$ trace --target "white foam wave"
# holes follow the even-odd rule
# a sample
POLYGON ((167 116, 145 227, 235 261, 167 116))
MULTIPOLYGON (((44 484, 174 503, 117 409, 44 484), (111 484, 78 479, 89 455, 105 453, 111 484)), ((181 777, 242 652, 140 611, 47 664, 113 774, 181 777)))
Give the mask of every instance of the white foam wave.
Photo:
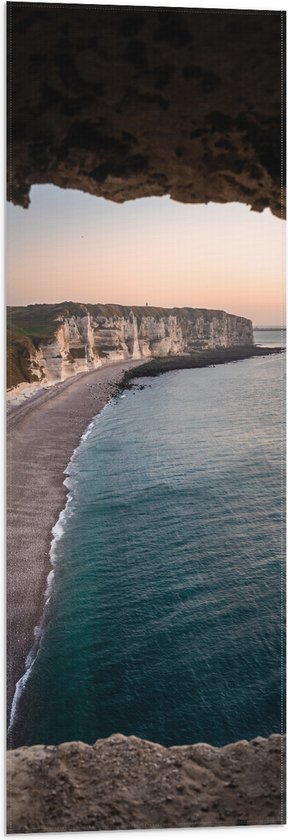
POLYGON ((25 672, 19 680, 16 685, 11 707, 10 719, 8 729, 8 737, 10 736, 15 722, 17 718, 17 711, 18 703, 24 689, 29 678, 32 666, 32 664, 25 672))
POLYGON ((33 632, 34 638, 34 642, 25 662, 25 672, 16 684, 15 690, 11 706, 11 710, 8 731, 8 736, 10 736, 17 718, 18 703, 29 679, 31 675, 41 647, 43 629, 45 622, 47 607, 50 601, 54 586, 55 573, 54 568, 57 562, 57 545, 61 539, 65 531, 65 521, 73 515, 71 508, 71 504, 73 499, 73 488, 75 484, 75 479, 71 476, 70 471, 71 465, 83 444, 88 438, 100 417, 108 406, 110 404, 115 401, 112 397, 105 405, 102 410, 98 413, 94 417, 81 437, 80 442, 74 450, 64 473, 67 477, 63 481, 64 486, 69 490, 65 506, 59 515, 58 519, 52 529, 52 538, 50 547, 49 558, 52 568, 48 574, 46 584, 44 608, 40 625, 35 627, 33 632))
POLYGON ((54 577, 55 575, 54 569, 52 569, 49 573, 47 577, 46 587, 45 594, 45 604, 49 603, 53 588, 54 577))
MULTIPOLYGON (((55 566, 57 559, 57 545, 63 536, 65 532, 65 523, 66 519, 70 517, 70 513, 69 508, 73 499, 73 494, 72 490, 68 494, 65 507, 60 513, 59 517, 56 523, 52 529, 52 536, 53 538, 51 542, 49 559, 52 566, 55 566)), ((47 578, 47 584, 49 578, 50 572, 47 578)), ((62 483, 65 484, 65 481, 62 483)))
POLYGON ((39 643, 41 638, 42 631, 41 626, 36 626, 33 631, 34 639, 34 643, 25 661, 25 671, 21 678, 17 682, 11 706, 10 718, 8 730, 8 736, 10 736, 13 729, 13 726, 17 718, 18 703, 30 676, 39 652, 40 647, 39 643))
MULTIPOLYGON (((70 470, 71 466, 79 452, 80 449, 95 428, 98 423, 101 419, 103 414, 107 409, 110 405, 114 403, 115 399, 114 397, 111 397, 103 407, 92 419, 87 428, 82 435, 79 443, 74 450, 67 466, 64 471, 64 475, 68 475, 68 482, 70 475, 70 470)), ((63 483, 66 483, 67 479, 65 479, 63 483)), ((70 485, 66 484, 67 488, 70 485)))

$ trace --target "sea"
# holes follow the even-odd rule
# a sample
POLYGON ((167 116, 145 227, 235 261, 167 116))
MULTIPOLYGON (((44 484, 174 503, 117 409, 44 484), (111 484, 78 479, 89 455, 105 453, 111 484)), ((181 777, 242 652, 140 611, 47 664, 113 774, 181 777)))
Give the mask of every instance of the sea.
MULTIPOLYGON (((46 604, 41 626, 35 630, 35 645, 27 661, 27 671, 15 690, 10 729, 13 745, 52 744, 78 739, 90 743, 116 732, 132 734, 167 746, 203 742, 218 746, 231 742, 283 731, 284 663, 284 354, 259 357, 204 369, 175 371, 152 379, 135 379, 136 387, 113 399, 90 425, 66 470, 65 482, 69 490, 67 505, 53 531, 51 553, 52 569, 47 583, 46 604)), ((271 330, 254 333, 257 344, 283 346, 286 334, 271 330)))

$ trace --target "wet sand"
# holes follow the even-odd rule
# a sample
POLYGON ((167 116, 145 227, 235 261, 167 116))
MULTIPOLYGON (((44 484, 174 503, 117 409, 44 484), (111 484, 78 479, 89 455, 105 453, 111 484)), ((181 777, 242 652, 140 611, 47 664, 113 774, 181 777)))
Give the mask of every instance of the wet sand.
POLYGON ((16 683, 25 670, 25 660, 33 644, 33 629, 39 624, 43 610, 47 576, 50 570, 49 553, 52 536, 51 532, 65 503, 67 491, 63 484, 65 469, 82 435, 94 416, 99 413, 113 393, 113 388, 127 370, 139 365, 139 361, 127 362, 121 361, 78 376, 43 391, 9 412, 7 434, 7 683, 7 712, 9 716, 16 683))

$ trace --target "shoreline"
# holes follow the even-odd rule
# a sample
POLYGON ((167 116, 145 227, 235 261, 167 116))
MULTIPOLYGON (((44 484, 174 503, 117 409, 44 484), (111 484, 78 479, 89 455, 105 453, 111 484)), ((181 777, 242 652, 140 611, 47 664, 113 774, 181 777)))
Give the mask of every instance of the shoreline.
MULTIPOLYGON (((252 358, 263 357, 270 355, 285 353, 285 348, 280 346, 274 347, 254 345, 253 346, 225 348, 214 350, 195 351, 189 355, 177 356, 172 356, 161 358, 155 358, 140 364, 137 369, 137 378, 146 377, 155 377, 170 372, 187 369, 201 369, 207 367, 215 367, 219 365, 247 360, 252 358)), ((123 382, 123 388, 132 388, 135 377, 132 372, 128 372, 124 375, 123 382)))
POLYGON ((33 648, 35 641, 34 631, 41 622, 46 598, 47 578, 53 568, 50 562, 50 553, 53 536, 52 531, 66 505, 69 490, 64 484, 65 470, 89 425, 116 393, 118 385, 126 371, 139 365, 139 360, 122 361, 80 375, 53 386, 33 399, 29 399, 9 412, 7 422, 7 684, 7 717, 9 722, 12 703, 17 683, 26 671, 26 660, 33 648))
POLYGON ((185 368, 196 368, 281 352, 281 348, 249 348, 239 354, 239 351, 202 351, 191 357, 170 357, 150 360, 143 364, 138 360, 122 361, 86 372, 49 388, 15 407, 8 413, 7 448, 8 461, 7 478, 7 656, 7 710, 8 722, 17 683, 28 669, 27 658, 32 653, 35 643, 35 629, 41 626, 46 600, 47 580, 53 569, 51 561, 51 551, 54 539, 53 532, 67 503, 69 491, 64 483, 66 470, 94 418, 100 413, 111 398, 127 388, 134 388, 133 380, 142 376, 156 376, 162 373, 185 368))

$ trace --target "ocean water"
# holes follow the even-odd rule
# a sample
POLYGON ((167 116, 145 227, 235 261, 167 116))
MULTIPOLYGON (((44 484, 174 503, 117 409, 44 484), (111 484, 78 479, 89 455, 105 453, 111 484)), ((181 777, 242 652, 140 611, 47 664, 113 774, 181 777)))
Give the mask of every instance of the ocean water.
POLYGON ((254 340, 257 345, 269 347, 280 347, 284 348, 286 345, 286 328, 267 328, 265 329, 254 329, 254 340))
POLYGON ((243 738, 266 736, 283 728, 281 694, 283 683, 283 578, 284 547, 281 541, 283 518, 283 395, 284 357, 276 355, 198 370, 185 370, 138 382, 143 387, 113 400, 95 420, 69 465, 69 502, 54 531, 52 554, 54 573, 49 582, 46 608, 36 657, 33 651, 25 677, 18 687, 11 729, 13 744, 54 743, 78 739, 91 743, 118 731, 170 745, 205 741, 217 746, 243 738))

